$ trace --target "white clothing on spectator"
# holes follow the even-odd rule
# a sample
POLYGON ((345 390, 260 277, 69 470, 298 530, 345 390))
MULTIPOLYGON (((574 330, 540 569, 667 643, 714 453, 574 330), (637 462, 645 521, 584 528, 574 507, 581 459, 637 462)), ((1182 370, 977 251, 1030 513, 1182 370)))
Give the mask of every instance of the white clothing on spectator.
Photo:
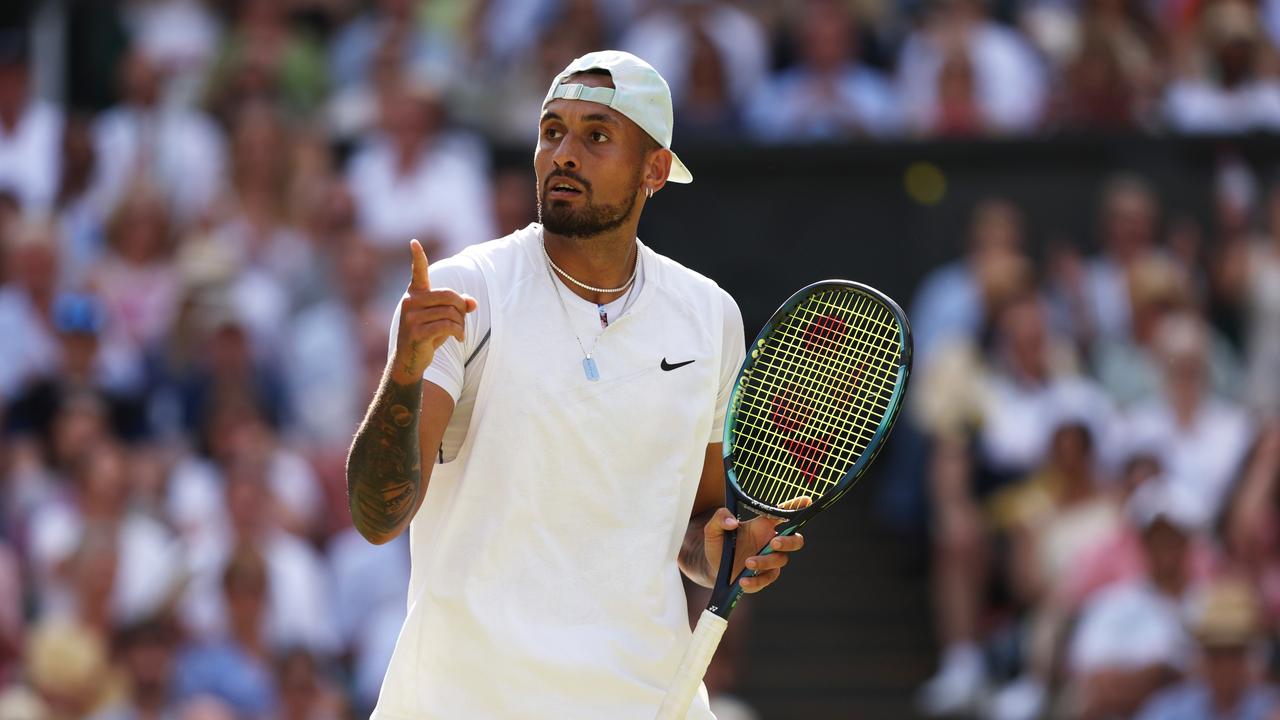
POLYGON ((114 209, 139 179, 147 180, 166 194, 179 220, 189 221, 208 211, 219 198, 224 188, 227 162, 226 145, 221 133, 211 119, 202 113, 177 106, 168 106, 153 110, 131 106, 119 106, 105 112, 95 124, 95 143, 100 171, 98 175, 100 186, 94 190, 104 192, 106 208, 114 209))
POLYGON ((1176 130, 1191 133, 1237 133, 1253 131, 1275 131, 1280 128, 1280 82, 1273 80, 1255 80, 1230 90, 1208 81, 1187 79, 1173 82, 1165 93, 1165 113, 1170 124, 1176 130))
MULTIPOLYGON (((967 52, 973 67, 976 99, 985 117, 995 129, 1006 132, 1026 132, 1036 129, 1041 120, 1047 93, 1047 82, 1041 61, 1033 49, 1016 31, 987 20, 976 26, 968 36, 967 52)), ((938 78, 946 60, 945 49, 925 31, 918 31, 909 36, 903 47, 898 63, 899 99, 910 123, 918 129, 929 129, 938 111, 938 78)))
POLYGON ((790 69, 770 79, 762 85, 753 98, 748 109, 747 124, 757 138, 773 142, 785 142, 838 139, 854 135, 882 136, 891 134, 900 128, 892 87, 879 73, 869 68, 850 63, 834 78, 827 78, 801 67, 790 69))
POLYGON ((1102 590, 1085 605, 1070 645, 1068 662, 1071 672, 1077 675, 1109 669, 1132 669, 1161 664, 1180 670, 1187 670, 1194 653, 1194 645, 1184 625, 1181 601, 1159 591, 1146 580, 1119 584, 1102 590))
POLYGON ((377 247, 401 247, 409 237, 438 241, 442 246, 431 259, 444 259, 470 245, 485 241, 493 236, 492 202, 486 167, 478 163, 474 153, 459 143, 442 138, 432 145, 406 173, 399 172, 395 149, 386 141, 376 140, 352 159, 348 173, 348 183, 354 195, 359 223, 366 236, 377 247))
POLYGON ((0 122, 0 191, 13 191, 25 212, 38 214, 51 210, 59 182, 61 149, 64 119, 60 108, 42 101, 34 100, 29 103, 13 129, 0 122))
POLYGON ((1179 425, 1172 409, 1164 400, 1154 401, 1134 408, 1123 421, 1122 443, 1127 447, 1149 448, 1157 452, 1170 481, 1183 485, 1198 499, 1197 507, 1204 513, 1200 520, 1206 526, 1215 517, 1227 494, 1253 438, 1252 424, 1242 408, 1215 398, 1206 398, 1189 425, 1184 427, 1179 425))
MULTIPOLYGON (((716 47, 724 64, 725 76, 731 100, 740 105, 745 103, 765 79, 768 72, 769 54, 768 40, 759 22, 749 14, 729 3, 715 2, 705 9, 701 28, 716 47)), ((694 29, 677 9, 663 8, 632 24, 619 43, 619 48, 646 60, 667 80, 675 106, 680 106, 688 85, 689 59, 692 52, 694 29)))

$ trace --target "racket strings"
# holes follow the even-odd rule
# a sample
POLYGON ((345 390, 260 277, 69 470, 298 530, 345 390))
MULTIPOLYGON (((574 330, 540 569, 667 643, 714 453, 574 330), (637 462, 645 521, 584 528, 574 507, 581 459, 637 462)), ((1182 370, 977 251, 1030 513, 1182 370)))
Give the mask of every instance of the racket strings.
POLYGON ((892 312, 872 296, 849 289, 838 288, 820 291, 801 302, 754 351, 755 363, 741 384, 736 402, 734 455, 739 487, 748 495, 775 508, 805 495, 815 500, 836 486, 867 448, 888 411, 898 374, 902 350, 902 332, 892 312))

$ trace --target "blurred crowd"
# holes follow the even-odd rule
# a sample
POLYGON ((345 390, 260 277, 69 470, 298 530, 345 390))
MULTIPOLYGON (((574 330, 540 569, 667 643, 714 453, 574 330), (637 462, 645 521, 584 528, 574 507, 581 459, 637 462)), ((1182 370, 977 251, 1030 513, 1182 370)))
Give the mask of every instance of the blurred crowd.
POLYGON ((1094 256, 1082 256, 1073 244, 1049 249, 1038 262, 1032 260, 1020 209, 1004 199, 992 198, 973 208, 965 257, 931 272, 911 307, 919 354, 909 422, 929 456, 925 473, 935 554, 931 579, 941 651, 938 673, 919 690, 919 707, 929 717, 971 713, 996 720, 1043 718, 1280 719, 1280 692, 1270 683, 1280 677, 1280 227, 1280 182, 1265 184, 1241 163, 1227 158, 1216 176, 1212 226, 1181 219, 1140 176, 1117 175, 1099 192, 1094 256))
MULTIPOLYGON (((0 719, 339 718, 368 713, 404 615, 409 553, 404 539, 375 550, 348 527, 343 455, 385 363, 389 317, 406 280, 407 238, 419 237, 433 259, 524 226, 536 215, 530 167, 495 165, 493 147, 531 147, 545 85, 573 56, 612 45, 648 58, 672 83, 679 146, 745 140, 770 143, 1113 130, 1232 132, 1280 128, 1280 84, 1273 43, 1280 38, 1280 2, 1229 0, 903 0, 141 0, 6 2, 0 18, 0 719)), ((939 561, 935 579, 945 655, 921 702, 939 714, 995 697, 1009 713, 1067 698, 1095 718, 1163 701, 1179 708, 1219 698, 1221 677, 1262 677, 1267 635, 1280 613, 1277 494, 1280 436, 1280 195, 1239 169, 1224 173, 1214 236, 1189 224, 1164 224, 1160 199, 1137 178, 1120 178, 1105 190, 1098 258, 1057 251, 1043 274, 1029 260, 1018 208, 996 199, 975 210, 968 256, 931 275, 912 311, 922 368, 911 423, 932 452, 928 475, 939 561), (1176 608, 1208 587, 1196 622, 1183 626, 1176 608), (1116 624, 1142 625, 1145 640, 1117 643, 1116 624)), ((1240 686, 1247 703, 1271 703, 1257 685, 1240 686)))

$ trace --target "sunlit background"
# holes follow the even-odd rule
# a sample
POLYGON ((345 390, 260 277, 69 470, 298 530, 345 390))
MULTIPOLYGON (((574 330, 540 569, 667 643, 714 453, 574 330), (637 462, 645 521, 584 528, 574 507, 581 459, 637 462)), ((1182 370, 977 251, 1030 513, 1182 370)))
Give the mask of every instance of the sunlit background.
POLYGON ((539 108, 549 80, 574 57, 599 48, 626 48, 656 65, 673 88, 677 148, 697 182, 664 189, 649 203, 640 231, 646 243, 719 281, 742 306, 748 337, 794 288, 833 275, 872 284, 900 299, 914 325, 916 360, 908 407, 875 470, 844 502, 805 531, 810 544, 769 591, 742 602, 707 680, 722 720, 950 717, 1187 720, 1280 718, 1276 624, 1280 613, 1280 61, 1280 0, 3 0, 0 24, 0 720, 132 720, 368 717, 406 609, 407 539, 374 548, 349 527, 343 455, 384 366, 391 311, 408 278, 408 238, 419 237, 434 260, 524 226, 536 217, 531 160, 539 108))

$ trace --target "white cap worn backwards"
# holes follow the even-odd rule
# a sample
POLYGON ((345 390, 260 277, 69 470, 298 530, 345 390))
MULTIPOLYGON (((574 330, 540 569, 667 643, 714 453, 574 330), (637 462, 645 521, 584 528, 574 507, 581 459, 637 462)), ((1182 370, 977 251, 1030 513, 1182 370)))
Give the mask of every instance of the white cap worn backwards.
MULTIPOLYGON (((673 132, 673 113, 671 96, 668 84, 652 66, 630 53, 610 50, 590 53, 571 62, 553 81, 543 104, 543 108, 555 99, 583 100, 605 105, 623 114, 646 132, 663 147, 670 150, 673 132), (565 84, 565 80, 574 74, 596 69, 607 70, 612 78, 614 88, 592 87, 574 83, 565 84)), ((689 184, 693 180, 691 172, 673 152, 673 159, 668 181, 689 184)))

